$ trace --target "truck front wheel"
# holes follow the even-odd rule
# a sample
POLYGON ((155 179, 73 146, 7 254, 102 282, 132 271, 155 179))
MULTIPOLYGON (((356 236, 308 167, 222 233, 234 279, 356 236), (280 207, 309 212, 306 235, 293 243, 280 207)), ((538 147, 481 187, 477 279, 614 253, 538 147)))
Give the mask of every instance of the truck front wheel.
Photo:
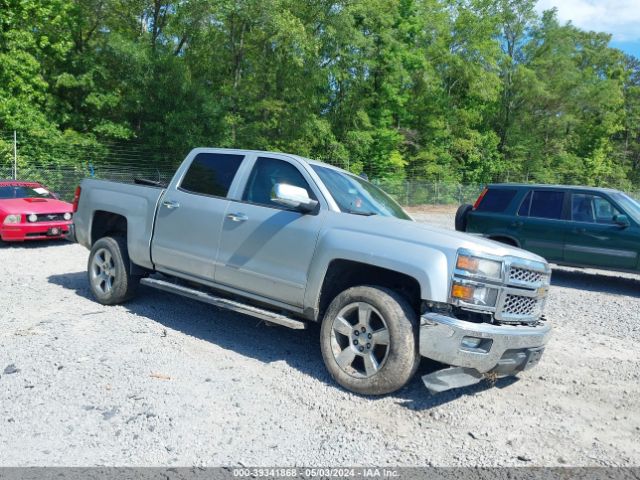
POLYGON ((420 359, 417 349, 416 333, 417 329, 417 316, 406 299, 392 290, 374 286, 357 286, 345 290, 332 301, 324 317, 321 328, 321 348, 325 364, 334 379, 343 387, 360 394, 379 395, 393 392, 403 387, 414 375, 420 359))
POLYGON ((119 236, 114 237, 103 237, 96 241, 92 246, 88 262, 88 277, 91 290, 98 302, 105 305, 119 304, 134 296, 141 278, 130 274, 130 264, 127 247, 126 238, 119 236))

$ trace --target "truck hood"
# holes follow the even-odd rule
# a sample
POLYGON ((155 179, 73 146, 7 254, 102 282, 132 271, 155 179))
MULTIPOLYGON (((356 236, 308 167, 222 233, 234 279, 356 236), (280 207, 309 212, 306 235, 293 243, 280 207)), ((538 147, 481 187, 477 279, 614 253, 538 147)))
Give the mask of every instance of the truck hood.
POLYGON ((359 218, 352 223, 366 228, 370 232, 396 239, 420 244, 442 250, 456 250, 460 248, 466 248, 472 251, 501 256, 512 256, 529 260, 547 263, 542 257, 522 249, 497 242, 478 236, 438 227, 426 223, 397 219, 392 217, 372 216, 366 217, 351 215, 359 218))
POLYGON ((61 213, 72 212, 73 206, 69 203, 59 200, 51 198, 20 198, 16 199, 0 199, 0 212, 7 214, 28 214, 33 213, 37 214, 54 213, 61 213))

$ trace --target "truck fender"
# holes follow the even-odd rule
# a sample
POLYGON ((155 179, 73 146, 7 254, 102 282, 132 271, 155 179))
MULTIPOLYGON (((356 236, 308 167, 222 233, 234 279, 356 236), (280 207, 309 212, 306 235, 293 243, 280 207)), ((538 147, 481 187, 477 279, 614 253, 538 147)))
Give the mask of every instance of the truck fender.
POLYGON ((329 266, 333 260, 341 259, 383 268, 407 275, 415 279, 420 287, 421 299, 442 302, 447 302, 449 286, 447 257, 442 251, 407 240, 401 240, 343 229, 335 229, 324 233, 319 239, 314 256, 309 269, 309 277, 305 293, 304 308, 317 312, 323 283, 329 266))

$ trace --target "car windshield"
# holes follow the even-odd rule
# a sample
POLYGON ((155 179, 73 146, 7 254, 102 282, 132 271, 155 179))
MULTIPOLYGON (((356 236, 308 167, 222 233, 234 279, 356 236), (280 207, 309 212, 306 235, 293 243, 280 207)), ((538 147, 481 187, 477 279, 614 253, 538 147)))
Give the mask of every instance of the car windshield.
POLYGON ((0 199, 30 198, 55 198, 48 190, 40 186, 34 185, 24 186, 26 185, 10 185, 8 186, 0 186, 0 199))
POLYGON ((623 193, 614 193, 610 196, 620 205, 627 215, 633 219, 636 223, 640 223, 640 203, 636 200, 623 193))
POLYGON ((374 215, 393 217, 401 219, 411 220, 397 202, 379 188, 363 179, 353 175, 330 168, 323 167, 318 165, 311 166, 321 179, 331 194, 341 211, 348 213, 367 216, 374 215))

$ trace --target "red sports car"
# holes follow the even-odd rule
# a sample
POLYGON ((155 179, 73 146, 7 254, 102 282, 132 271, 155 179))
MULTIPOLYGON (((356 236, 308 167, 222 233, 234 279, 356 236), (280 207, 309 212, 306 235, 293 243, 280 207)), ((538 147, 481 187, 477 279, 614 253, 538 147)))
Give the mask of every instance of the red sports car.
POLYGON ((63 238, 70 233, 72 221, 72 204, 59 200, 55 195, 38 183, 9 180, 0 180, 0 240, 7 241, 41 240, 48 239, 63 238))

